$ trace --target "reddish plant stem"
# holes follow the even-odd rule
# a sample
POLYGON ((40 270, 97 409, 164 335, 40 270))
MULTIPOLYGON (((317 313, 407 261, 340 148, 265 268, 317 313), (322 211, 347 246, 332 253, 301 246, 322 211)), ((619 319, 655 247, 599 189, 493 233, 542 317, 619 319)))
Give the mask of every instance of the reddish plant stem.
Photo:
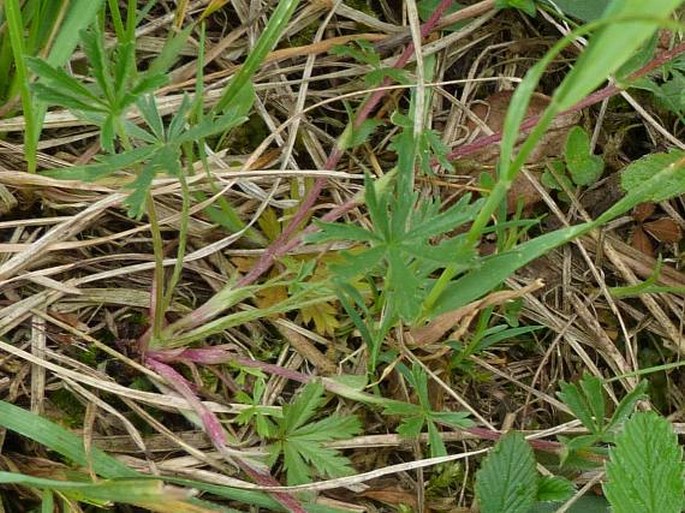
MULTIPOLYGON (((227 440, 225 432, 216 414, 204 406, 185 378, 173 368, 165 363, 148 356, 145 360, 146 365, 164 378, 166 382, 184 397, 193 408, 200 418, 206 433, 219 453, 224 454, 227 446, 227 440)), ((234 455, 232 459, 255 483, 269 487, 280 486, 279 482, 270 475, 255 468, 248 462, 234 455)), ((289 511, 300 513, 307 513, 302 505, 292 496, 284 492, 271 492, 272 497, 289 511)), ((181 358, 182 352, 177 355, 181 358)), ((169 357, 165 355, 168 362, 169 357)))
MULTIPOLYGON (((630 81, 640 78, 655 70, 678 55, 685 53, 685 43, 681 43, 672 49, 663 52, 658 55, 650 62, 630 75, 627 80, 630 81)), ((451 159, 455 159, 475 153, 490 145, 500 142, 502 138, 502 131, 477 139, 471 143, 461 146, 452 151, 447 157, 451 159)), ((579 111, 596 104, 619 93, 621 90, 618 86, 611 84, 589 95, 584 99, 569 109, 557 115, 562 116, 565 114, 579 111)), ((540 118, 539 116, 533 116, 526 119, 520 127, 520 131, 526 131, 532 128, 536 125, 540 118)))
MULTIPOLYGON (((298 227, 307 217, 315 204, 328 181, 324 176, 316 180, 313 186, 288 225, 277 239, 265 251, 251 270, 238 281, 237 286, 244 287, 254 282, 272 266, 275 260, 286 253, 292 247, 289 243, 298 227)), ((390 85, 391 81, 387 77, 383 82, 380 89, 373 92, 359 110, 352 123, 353 129, 359 129, 365 120, 367 120, 387 92, 384 88, 390 85)), ((441 0, 429 19, 421 27, 421 36, 426 37, 437 25, 444 12, 451 6, 453 0, 441 0)), ((324 165, 324 169, 335 169, 345 151, 337 145, 331 151, 324 165)), ((405 66, 415 51, 414 44, 410 42, 392 67, 399 70, 405 66)))

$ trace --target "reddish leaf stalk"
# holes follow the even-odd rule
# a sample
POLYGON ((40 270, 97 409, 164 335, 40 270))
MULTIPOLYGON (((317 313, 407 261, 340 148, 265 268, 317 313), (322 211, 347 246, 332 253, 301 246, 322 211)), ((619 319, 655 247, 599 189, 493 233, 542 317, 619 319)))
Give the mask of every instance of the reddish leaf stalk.
MULTIPOLYGON (((226 458, 230 452, 225 432, 217 416, 203 404, 194 392, 185 378, 169 365, 149 356, 145 360, 146 365, 163 377, 165 381, 183 396, 193 408, 200 418, 206 432, 216 449, 226 458)), ((268 487, 280 486, 279 482, 267 473, 260 471, 253 464, 235 455, 229 458, 256 483, 268 487)), ((307 513, 302 505, 292 496, 283 492, 271 492, 272 497, 289 511, 300 513, 307 513)), ((196 354, 192 352, 197 350, 185 350, 190 352, 185 361, 193 361, 195 357, 201 360, 216 360, 218 353, 196 354)), ((173 357, 167 352, 163 357, 170 362, 173 357)), ((176 356, 183 358, 183 351, 176 356)))

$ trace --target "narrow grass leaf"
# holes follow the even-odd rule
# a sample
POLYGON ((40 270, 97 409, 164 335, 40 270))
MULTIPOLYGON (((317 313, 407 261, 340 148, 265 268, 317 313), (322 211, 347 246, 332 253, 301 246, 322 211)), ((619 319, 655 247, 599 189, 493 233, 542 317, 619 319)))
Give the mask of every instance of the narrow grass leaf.
POLYGON ((658 29, 658 18, 665 19, 681 4, 683 0, 655 0, 648 2, 641 0, 613 0, 604 12, 603 18, 610 22, 602 27, 594 34, 572 70, 554 94, 554 99, 561 111, 569 108, 589 94, 603 82, 607 76, 617 71, 652 34, 658 29))
POLYGON ((76 500, 83 501, 109 501, 126 504, 133 504, 154 501, 160 503, 173 501, 186 498, 187 492, 178 489, 172 490, 164 485, 161 480, 140 479, 106 480, 94 483, 75 481, 66 481, 42 478, 16 473, 0 471, 0 484, 14 484, 33 487, 43 490, 53 490, 58 491, 76 500))
POLYGON ((502 437, 485 459, 480 469, 476 475, 476 494, 482 513, 529 513, 535 501, 538 485, 538 479, 533 452, 529 445, 520 433, 512 432, 502 437))
POLYGON ((26 122, 24 135, 25 147, 25 155, 28 164, 29 172, 35 172, 37 167, 37 145, 39 128, 36 122, 29 84, 28 70, 25 58, 24 33, 24 26, 21 8, 18 0, 6 0, 4 7, 6 25, 9 35, 9 41, 14 59, 14 64, 16 80, 19 85, 23 114, 26 122))
POLYGON ((604 491, 615 513, 681 513, 685 491, 683 475, 682 449, 670 423, 664 418, 654 412, 638 412, 625 423, 624 431, 616 437, 616 446, 610 450, 610 458, 606 466, 607 482, 604 486, 604 491))
POLYGON ((266 27, 254 46, 250 51, 246 60, 229 84, 215 107, 213 112, 221 112, 228 108, 233 107, 236 99, 246 87, 250 86, 251 79, 267 55, 275 46, 299 3, 299 0, 280 0, 277 7, 270 15, 266 27))
POLYGON ((96 448, 92 448, 87 454, 81 437, 75 435, 64 428, 50 421, 7 402, 0 401, 0 426, 18 433, 23 436, 43 445, 82 466, 92 468, 96 474, 105 478, 131 478, 140 477, 139 473, 133 470, 96 448))

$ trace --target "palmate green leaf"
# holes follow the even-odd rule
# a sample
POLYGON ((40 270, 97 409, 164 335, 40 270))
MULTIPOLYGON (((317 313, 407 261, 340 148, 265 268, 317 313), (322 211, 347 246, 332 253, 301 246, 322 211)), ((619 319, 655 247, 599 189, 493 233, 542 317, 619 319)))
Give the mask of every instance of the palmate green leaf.
MULTIPOLYGON (((331 478, 340 477, 351 474, 354 471, 348 458, 344 456, 337 450, 325 447, 320 444, 315 444, 304 441, 296 440, 289 440, 286 445, 286 450, 296 452, 309 465, 314 467, 318 475, 331 478)), ((294 484, 290 472, 290 468, 288 468, 288 484, 294 484)), ((300 479, 302 473, 298 473, 296 479, 300 479)), ((307 482, 309 479, 296 483, 301 484, 307 482)))
POLYGON ((374 232, 378 234, 383 240, 389 240, 390 236, 390 225, 388 219, 389 206, 388 204, 389 192, 384 188, 376 187, 378 182, 374 182, 369 173, 364 173, 364 185, 365 189, 364 194, 365 202, 374 228, 374 232))
POLYGON ((150 159, 143 167, 136 178, 127 188, 133 190, 130 195, 126 198, 125 203, 129 208, 128 213, 129 216, 137 219, 141 217, 145 211, 147 195, 152 182, 157 174, 162 173, 166 173, 171 176, 177 176, 181 173, 180 164, 180 149, 166 145, 159 148, 152 154, 150 159))
POLYGON ((471 194, 466 194, 455 204, 446 210, 436 215, 427 216, 418 223, 412 226, 405 236, 409 239, 426 239, 437 236, 460 227, 466 223, 472 221, 480 209, 484 200, 480 199, 471 203, 471 194))
POLYGON ((606 465, 607 483, 603 486, 605 494, 615 513, 681 513, 685 491, 685 484, 683 480, 683 470, 682 451, 672 427, 668 421, 654 412, 637 412, 625 423, 623 432, 616 437, 616 446, 610 450, 610 458, 606 465))
POLYGON ((110 106, 114 106, 115 99, 118 92, 115 87, 109 67, 109 63, 104 46, 104 38, 99 23, 95 23, 92 27, 81 32, 81 46, 90 66, 90 70, 95 79, 96 83, 107 100, 110 106))
POLYGON ((513 432, 503 436, 488 455, 476 475, 476 494, 481 513, 529 513, 535 501, 538 487, 538 478, 532 449, 519 432, 513 432))
POLYGON ((321 243, 341 240, 363 242, 380 243, 383 241, 375 233, 353 224, 333 223, 328 223, 315 220, 315 224, 320 228, 319 232, 314 233, 306 237, 307 242, 316 243, 321 243))
POLYGON ((446 448, 439 431, 437 427, 434 422, 427 418, 426 422, 428 433, 428 442, 430 450, 431 457, 439 457, 447 455, 446 448))
POLYGON ((383 123, 375 119, 366 119, 361 124, 361 126, 355 128, 352 122, 348 123, 343 133, 338 140, 338 147, 343 150, 354 148, 366 142, 378 126, 383 123))
POLYGON ((309 467, 300 453, 297 444, 282 443, 283 464, 286 471, 287 483, 290 485, 303 484, 311 481, 311 476, 309 467))
POLYGON ((441 264, 449 264, 456 263, 461 269, 465 270, 473 266, 477 259, 477 250, 469 244, 464 234, 448 239, 444 240, 435 246, 430 245, 423 241, 414 241, 408 240, 399 245, 403 252, 418 259, 430 261, 441 264))
POLYGON ((397 248, 390 247, 386 255, 388 263, 388 274, 386 282, 387 301, 392 307, 393 311, 397 313, 403 321, 412 322, 418 315, 420 311, 422 301, 425 293, 423 281, 419 279, 411 265, 407 264, 404 257, 397 248))
POLYGON ((401 401, 393 400, 387 400, 384 404, 384 408, 383 413, 386 415, 395 415, 404 417, 422 415, 423 409, 418 405, 401 401))
POLYGON ((423 427, 426 421, 425 417, 422 411, 421 415, 408 417, 403 418, 400 424, 397 429, 397 433, 402 437, 409 438, 414 438, 420 435, 423 427))
MULTIPOLYGON (((345 252, 341 253, 344 259, 342 263, 331 264, 331 269, 335 275, 335 281, 338 287, 347 282, 348 282, 362 274, 369 273, 373 273, 382 261, 386 251, 385 246, 378 246, 373 248, 355 253, 345 252)), ((362 304, 358 301, 355 302, 362 304)))
POLYGON ((77 110, 92 110, 103 111, 104 109, 99 99, 91 90, 60 68, 53 67, 43 60, 35 57, 26 57, 26 62, 30 70, 38 76, 41 81, 33 86, 40 98, 49 92, 60 98, 66 98, 66 102, 73 102, 73 107, 68 103, 59 103, 68 108, 73 108, 77 110))

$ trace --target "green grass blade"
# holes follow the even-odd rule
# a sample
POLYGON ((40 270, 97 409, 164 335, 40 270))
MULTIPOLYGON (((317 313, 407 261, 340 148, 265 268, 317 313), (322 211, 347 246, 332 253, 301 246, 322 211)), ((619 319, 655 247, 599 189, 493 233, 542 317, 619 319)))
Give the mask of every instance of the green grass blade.
POLYGON ((176 489, 177 494, 169 494, 161 480, 143 479, 106 480, 94 483, 78 481, 69 481, 41 478, 18 473, 0 471, 0 484, 12 484, 33 487, 43 490, 53 490, 58 491, 76 500, 85 501, 93 501, 122 503, 127 504, 138 504, 146 502, 154 502, 159 503, 170 502, 187 497, 180 496, 180 489, 176 489))
POLYGON ((260 36, 254 47, 250 52, 246 60, 229 84, 213 111, 220 112, 229 107, 233 107, 233 103, 244 88, 249 85, 250 81, 268 53, 273 49, 299 3, 299 0, 281 0, 269 19, 264 31, 260 36))
POLYGON ((25 122, 24 139, 24 150, 29 172, 34 173, 37 168, 37 149, 39 126, 37 122, 33 106, 29 84, 28 71, 25 60, 24 33, 24 24, 20 5, 18 0, 6 0, 5 5, 5 13, 11 48, 14 59, 16 79, 19 89, 25 122))
POLYGON ((575 66, 554 94, 554 100, 562 111, 572 106, 594 90, 611 74, 620 68, 644 42, 648 40, 661 24, 682 2, 681 0, 654 0, 647 2, 643 0, 614 0, 605 11, 602 19, 610 21, 594 34, 586 48, 579 58, 575 66))
POLYGON ((78 43, 81 30, 87 28, 95 20, 103 5, 103 0, 71 0, 69 10, 64 19, 47 58, 47 62, 53 66, 61 66, 65 64, 73 53, 78 43))
POLYGON ((141 475, 98 449, 94 448, 87 454, 82 439, 64 428, 50 421, 21 408, 0 400, 0 426, 18 433, 55 451, 82 466, 90 466, 97 475, 106 478, 135 478, 141 475))

